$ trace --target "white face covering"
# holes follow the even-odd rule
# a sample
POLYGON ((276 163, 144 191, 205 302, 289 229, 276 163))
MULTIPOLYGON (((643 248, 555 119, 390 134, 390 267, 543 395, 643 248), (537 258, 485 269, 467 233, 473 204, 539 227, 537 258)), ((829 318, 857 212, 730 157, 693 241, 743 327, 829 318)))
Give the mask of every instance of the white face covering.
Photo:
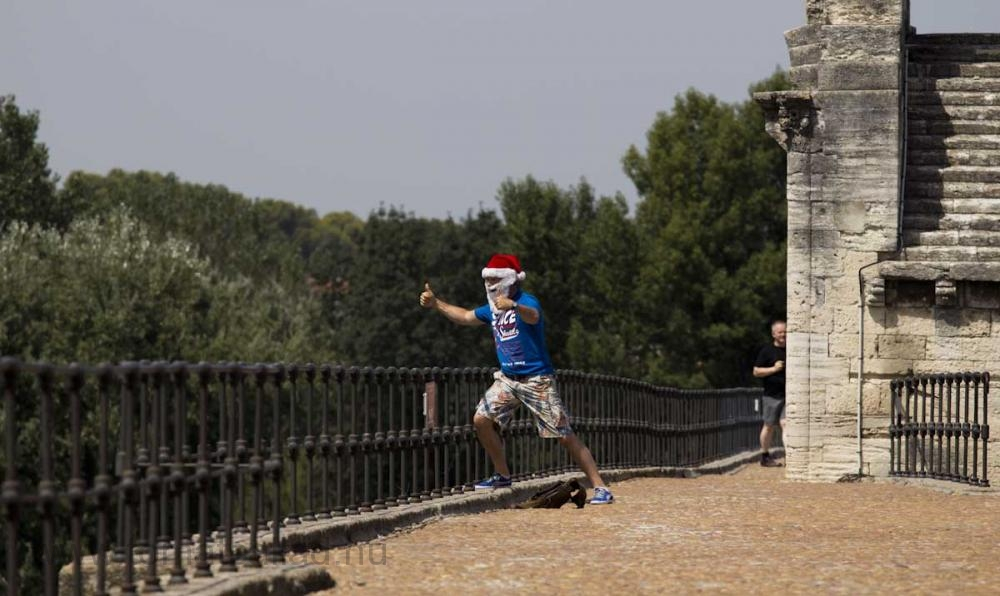
POLYGON ((492 312, 495 313, 500 312, 496 306, 495 301, 498 296, 502 296, 509 297, 511 288, 514 284, 516 280, 509 278, 504 278, 492 285, 487 282, 484 282, 488 301, 492 312))

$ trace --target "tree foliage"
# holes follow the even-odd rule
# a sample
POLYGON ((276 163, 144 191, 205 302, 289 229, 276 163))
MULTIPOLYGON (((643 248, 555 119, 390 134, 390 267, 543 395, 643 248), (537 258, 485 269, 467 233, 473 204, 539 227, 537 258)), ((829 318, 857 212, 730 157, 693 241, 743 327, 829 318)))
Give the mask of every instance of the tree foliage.
MULTIPOLYGON (((524 287, 540 297, 548 324, 548 342, 556 365, 683 385, 722 385, 746 381, 747 357, 765 336, 767 320, 784 314, 784 153, 764 134, 762 113, 751 100, 730 104, 693 90, 677 97, 670 111, 656 115, 643 149, 630 147, 622 162, 640 197, 634 216, 622 196, 599 197, 585 180, 566 188, 530 177, 504 180, 497 193, 498 211, 482 210, 455 221, 418 218, 394 208, 377 210, 364 221, 348 213, 324 214, 282 200, 249 198, 219 185, 190 184, 169 173, 112 171, 105 175, 73 171, 57 191, 44 146, 36 142, 38 114, 21 114, 10 97, 1 101, 4 144, 0 153, 0 192, 6 223, 19 221, 3 239, 9 249, 0 313, 4 318, 3 351, 59 359, 95 360, 134 357, 290 358, 291 354, 363 364, 464 366, 491 363, 489 333, 457 328, 419 309, 415 297, 427 279, 444 299, 471 308, 485 301, 479 271, 492 252, 518 253, 528 274, 524 287), (132 267, 109 257, 111 249, 131 252, 132 267), (24 279, 12 280, 18 266, 24 279)), ((755 88, 787 88, 785 76, 778 72, 755 88)))
POLYGON ((71 205, 62 201, 56 192, 57 177, 52 174, 48 167, 48 150, 44 145, 35 141, 40 120, 37 112, 21 113, 13 96, 0 96, 0 229, 5 228, 10 222, 17 221, 48 226, 65 226, 73 217, 71 205))
MULTIPOLYGON (((764 132, 762 110, 750 100, 732 106, 692 89, 675 100, 672 112, 659 114, 648 133, 645 153, 632 146, 622 160, 641 197, 636 218, 642 257, 635 300, 641 316, 649 377, 653 380, 696 385, 717 385, 745 379, 748 355, 770 317, 784 317, 785 204, 784 199, 785 154, 764 132)), ((754 88, 787 89, 788 83, 784 73, 777 73, 754 88)))
POLYGON ((467 306, 478 305, 486 301, 483 286, 478 279, 486 256, 493 250, 502 231, 501 221, 491 212, 480 212, 461 221, 416 218, 398 209, 390 208, 373 213, 365 224, 338 327, 338 349, 351 362, 370 362, 399 366, 482 366, 490 361, 491 337, 480 330, 455 328, 441 317, 433 317, 418 307, 416 298, 427 280, 445 300, 467 306))

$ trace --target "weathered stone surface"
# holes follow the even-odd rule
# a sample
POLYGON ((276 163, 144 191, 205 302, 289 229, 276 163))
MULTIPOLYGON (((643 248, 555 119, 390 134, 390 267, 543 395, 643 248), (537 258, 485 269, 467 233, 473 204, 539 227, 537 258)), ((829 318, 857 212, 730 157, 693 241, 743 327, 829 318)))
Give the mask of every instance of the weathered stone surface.
MULTIPOLYGON (((918 119, 946 121, 959 120, 997 120, 1000 115, 1000 107, 984 106, 959 106, 937 105, 918 105, 909 107, 909 113, 911 117, 918 119)), ((820 75, 822 81, 822 71, 820 75)))
POLYGON ((791 47, 789 48, 790 60, 791 66, 799 66, 817 64, 823 56, 824 52, 824 45, 817 43, 815 44, 808 44, 791 47))
MULTIPOLYGON (((937 166, 915 165, 908 168, 908 178, 915 181, 936 182, 959 182, 995 184, 1000 182, 1000 171, 995 168, 986 166, 937 166)), ((1000 111, 996 116, 1000 120, 1000 111)))
MULTIPOLYGON (((981 231, 996 232, 1000 231, 1000 217, 990 214, 959 214, 944 213, 940 214, 910 214, 904 216, 904 228, 916 231, 932 231, 936 230, 949 231, 981 231)), ((958 240, 962 240, 961 233, 958 240)))
POLYGON ((927 262, 890 261, 879 264, 878 269, 879 276, 888 279, 933 280, 941 278, 947 273, 948 269, 946 264, 927 262))
MULTIPOLYGON (((926 350, 928 359, 940 361, 966 361, 973 360, 1000 361, 1000 340, 994 337, 979 338, 957 337, 937 337, 933 336, 927 338, 926 350)), ((952 364, 943 364, 950 369, 952 364)))
POLYGON ((949 78, 922 78, 915 76, 908 81, 910 91, 988 91, 993 92, 1000 91, 1000 79, 983 79, 959 77, 949 78))
POLYGON ((928 34, 922 34, 911 37, 911 44, 915 45, 954 46, 970 46, 1000 45, 1000 34, 994 33, 932 33, 928 34))
POLYGON ((876 306, 880 307, 885 306, 885 279, 880 277, 869 280, 865 287, 865 301, 867 306, 876 306))
POLYGON ((1000 277, 1000 65, 969 62, 1000 55, 1000 37, 922 37, 914 42, 912 60, 902 81, 900 66, 902 33, 907 27, 904 0, 811 0, 806 3, 809 26, 786 34, 798 87, 809 121, 779 115, 778 97, 763 98, 770 132, 791 152, 788 162, 788 318, 798 335, 789 340, 788 396, 790 477, 822 478, 851 465, 857 388, 864 387, 865 441, 873 445, 872 466, 886 468, 885 437, 889 407, 888 380, 918 367, 986 366, 997 360, 998 347, 988 343, 999 337, 1000 277), (858 355, 859 311, 865 318, 864 373, 858 355), (906 120, 900 117, 903 84, 911 91, 906 120), (908 129, 907 167, 901 167, 903 126, 908 129), (900 206, 900 174, 905 171, 906 203, 900 206), (865 269, 866 284, 859 288, 859 268, 878 261, 878 266, 865 269))
POLYGON ((789 49, 799 46, 813 44, 819 44, 824 42, 822 35, 822 26, 814 25, 804 25, 785 32, 784 36, 789 49))
POLYGON ((935 120, 919 119, 910 117, 907 126, 910 133, 938 135, 943 134, 966 134, 970 135, 983 134, 995 134, 1000 132, 1000 122, 969 120, 935 120))
POLYGON ((949 279, 940 279, 935 282, 935 305, 939 307, 950 307, 957 306, 958 302, 958 297, 957 288, 955 282, 949 279))
POLYGON ((913 65, 917 76, 928 77, 968 77, 993 78, 1000 77, 1000 63, 993 62, 971 63, 952 62, 944 63, 917 65, 913 65))
POLYGON ((907 180, 907 197, 920 197, 947 199, 1000 199, 1000 184, 994 183, 954 182, 924 182, 907 180))
POLYGON ((991 317, 989 311, 965 308, 958 309, 943 309, 935 311, 934 315, 935 327, 935 334, 942 337, 984 337, 990 334, 991 317))
POLYGON ((908 147, 912 155, 913 150, 930 149, 969 149, 1000 150, 1000 135, 992 134, 910 134, 908 138, 908 147))
POLYGON ((1000 263, 968 262, 960 262, 958 263, 952 263, 949 268, 949 278, 956 280, 987 281, 1000 281, 1000 263))
POLYGON ((754 93, 754 99, 765 111, 765 130, 787 151, 799 149, 807 150, 817 119, 811 93, 798 91, 780 91, 754 93))
POLYGON ((839 229, 847 233, 860 233, 866 230, 868 219, 868 214, 865 203, 856 201, 841 202, 837 204, 837 215, 836 219, 839 229))
POLYGON ((956 231, 941 231, 905 230, 904 228, 903 237, 904 243, 909 246, 924 245, 953 246, 959 245, 959 233, 956 231))
MULTIPOLYGON (((839 359, 848 359, 858 357, 858 342, 859 338, 856 332, 853 334, 832 334, 829 338, 829 357, 839 359)), ((866 333, 865 338, 865 358, 874 358, 878 357, 878 335, 871 333, 866 333)))
POLYGON ((826 2, 825 13, 827 23, 834 25, 884 25, 891 28, 899 28, 902 20, 904 0, 835 0, 826 2))
POLYGON ((926 337, 917 335, 880 335, 877 339, 877 352, 878 358, 890 359, 911 360, 923 359, 925 356, 925 351, 926 337))
POLYGON ((806 16, 808 25, 817 28, 827 23, 826 12, 826 0, 806 0, 806 16))
POLYGON ((909 94, 908 101, 910 106, 923 105, 951 105, 955 106, 966 105, 995 106, 1000 105, 1000 94, 994 92, 978 90, 974 91, 951 91, 936 90, 932 91, 920 91, 909 94))
MULTIPOLYGON (((859 314, 857 306, 840 305, 832 307, 835 313, 833 334, 857 335, 859 328, 859 314)), ((864 309, 865 321, 865 333, 873 335, 888 332, 887 320, 886 316, 889 309, 870 307, 864 309)))
POLYGON ((818 67, 814 64, 789 67, 789 78, 794 88, 798 89, 811 88, 816 86, 818 79, 818 67))
POLYGON ((832 61, 828 62, 824 60, 819 66, 818 73, 818 85, 821 90, 891 90, 899 88, 900 76, 898 62, 881 60, 854 61, 848 62, 832 61))
POLYGON ((886 308, 886 333, 899 334, 909 334, 923 336, 933 336, 936 328, 933 310, 922 308, 886 308))
POLYGON ((909 151, 907 158, 909 164, 916 165, 961 166, 991 166, 995 164, 1000 164, 1000 151, 996 150, 977 149, 973 150, 953 149, 933 149, 929 150, 921 149, 909 151))
POLYGON ((955 246, 907 246, 905 255, 915 261, 934 262, 979 262, 1000 260, 1000 247, 977 247, 955 246))
MULTIPOLYGON (((877 358, 879 359, 867 360, 864 363, 866 375, 877 375, 888 376, 892 375, 901 376, 906 374, 913 366, 914 359, 902 358, 877 358)), ((859 360, 855 358, 850 360, 850 372, 855 375, 858 373, 859 360)))
POLYGON ((956 244, 960 245, 969 246, 997 247, 1000 246, 1000 235, 989 231, 971 230, 956 231, 956 244))
POLYGON ((879 25, 858 25, 856 26, 828 26, 823 29, 826 51, 823 55, 823 59, 828 60, 857 61, 879 58, 897 61, 900 53, 898 30, 879 25))
MULTIPOLYGON (((887 120, 891 123, 898 119, 899 112, 898 99, 898 91, 893 89, 864 88, 860 89, 832 89, 824 88, 814 93, 817 107, 823 110, 836 110, 837 114, 831 114, 831 118, 844 114, 872 117, 875 113, 881 120, 887 120)), ((883 144, 888 147, 892 144, 884 142, 890 139, 866 139, 861 141, 873 141, 878 144, 883 144)))
MULTIPOLYGON (((979 309, 1000 309, 1000 283, 994 282, 988 282, 982 283, 970 282, 961 285, 962 296, 961 300, 963 305, 968 308, 979 309)), ((994 324, 998 315, 993 314, 994 324)))
POLYGON ((913 362, 913 370, 914 374, 937 374, 970 370, 984 370, 986 367, 984 362, 976 360, 966 360, 956 359, 947 361, 933 360, 921 360, 913 362))
POLYGON ((995 62, 1000 60, 1000 47, 994 45, 976 46, 963 46, 911 45, 909 49, 911 58, 915 61, 925 64, 931 64, 936 62, 949 64, 965 62, 969 63, 984 62, 995 62))
POLYGON ((993 198, 977 199, 968 199, 956 198, 954 199, 942 199, 940 202, 943 208, 946 213, 961 214, 986 214, 996 216, 1000 216, 1000 199, 993 198))

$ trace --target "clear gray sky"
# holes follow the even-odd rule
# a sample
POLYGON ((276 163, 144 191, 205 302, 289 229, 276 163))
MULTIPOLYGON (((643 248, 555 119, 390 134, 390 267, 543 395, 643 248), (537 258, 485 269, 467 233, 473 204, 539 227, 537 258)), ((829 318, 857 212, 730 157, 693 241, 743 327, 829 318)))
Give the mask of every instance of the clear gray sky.
MULTIPOLYGON (((747 86, 788 62, 782 32, 805 23, 804 0, 512 0, 497 2, 466 0, 170 0, 3 0, 0 18, 0 94, 16 94, 20 108, 41 111, 40 140, 50 147, 50 166, 63 176, 76 169, 103 173, 112 168, 172 171, 187 181, 220 183, 249 196, 281 198, 315 208, 320 214, 345 209, 364 217, 382 201, 428 217, 461 216, 480 205, 495 207, 495 191, 503 178, 531 175, 567 186, 585 176, 601 195, 622 191, 634 205, 636 191, 620 169, 620 158, 630 143, 641 146, 657 111, 669 109, 676 94, 691 86, 730 101, 745 99, 747 86)), ((1000 31, 1000 3, 995 0, 913 0, 913 22, 920 31, 1000 31)))

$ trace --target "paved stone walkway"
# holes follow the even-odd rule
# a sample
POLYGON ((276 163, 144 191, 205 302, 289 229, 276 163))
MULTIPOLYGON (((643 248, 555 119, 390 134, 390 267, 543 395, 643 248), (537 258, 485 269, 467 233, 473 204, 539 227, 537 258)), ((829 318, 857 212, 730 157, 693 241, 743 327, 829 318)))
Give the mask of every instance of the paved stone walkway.
POLYGON ((326 561, 339 586, 323 593, 329 596, 347 592, 444 594, 501 590, 517 593, 613 594, 678 592, 747 593, 1000 593, 1000 495, 959 495, 887 483, 809 484, 784 481, 784 470, 748 466, 733 474, 692 479, 642 478, 615 484, 616 505, 555 510, 510 510, 444 518, 375 543, 309 555, 326 561))

